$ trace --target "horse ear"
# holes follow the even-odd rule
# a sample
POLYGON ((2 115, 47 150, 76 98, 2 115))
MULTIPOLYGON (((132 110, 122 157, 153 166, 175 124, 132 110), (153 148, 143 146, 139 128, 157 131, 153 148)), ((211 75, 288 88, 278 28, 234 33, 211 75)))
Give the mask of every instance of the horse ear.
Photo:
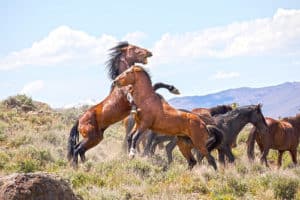
POLYGON ((260 102, 258 105, 259 108, 262 108, 263 106, 262 102, 261 104, 260 102))

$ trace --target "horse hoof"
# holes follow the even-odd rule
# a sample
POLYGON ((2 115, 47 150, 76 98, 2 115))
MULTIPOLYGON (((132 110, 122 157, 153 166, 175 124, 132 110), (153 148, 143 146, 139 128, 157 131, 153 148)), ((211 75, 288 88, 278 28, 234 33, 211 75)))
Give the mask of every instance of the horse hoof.
POLYGON ((129 158, 132 159, 135 157, 136 150, 133 148, 131 148, 129 154, 129 158))

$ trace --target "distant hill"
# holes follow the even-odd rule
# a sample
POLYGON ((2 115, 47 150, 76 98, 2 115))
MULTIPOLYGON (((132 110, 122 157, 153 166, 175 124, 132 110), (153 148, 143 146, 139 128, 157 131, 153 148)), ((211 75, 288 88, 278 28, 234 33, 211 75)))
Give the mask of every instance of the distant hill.
POLYGON ((263 111, 264 115, 277 118, 277 117, 292 116, 300 112, 300 82, 288 82, 275 86, 266 87, 260 88, 252 88, 244 87, 235 89, 231 89, 212 94, 201 96, 188 96, 169 99, 169 103, 177 108, 191 109, 198 107, 212 107, 217 105, 226 104, 230 104, 234 102, 238 103, 240 105, 245 105, 263 103, 263 111))

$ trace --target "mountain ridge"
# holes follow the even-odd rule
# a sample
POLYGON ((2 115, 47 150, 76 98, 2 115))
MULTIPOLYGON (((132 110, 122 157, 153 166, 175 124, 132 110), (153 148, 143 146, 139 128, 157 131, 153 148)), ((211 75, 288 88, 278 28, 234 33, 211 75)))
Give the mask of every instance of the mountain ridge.
POLYGON ((181 108, 190 110, 197 107, 212 107, 217 105, 226 104, 237 103, 242 106, 246 105, 262 103, 263 105, 263 112, 265 116, 275 117, 275 118, 288 116, 292 116, 300 112, 300 82, 286 82, 278 85, 256 88, 246 87, 242 87, 233 89, 229 89, 214 93, 200 96, 201 95, 179 97, 173 98, 168 101, 173 106, 177 108, 181 108))

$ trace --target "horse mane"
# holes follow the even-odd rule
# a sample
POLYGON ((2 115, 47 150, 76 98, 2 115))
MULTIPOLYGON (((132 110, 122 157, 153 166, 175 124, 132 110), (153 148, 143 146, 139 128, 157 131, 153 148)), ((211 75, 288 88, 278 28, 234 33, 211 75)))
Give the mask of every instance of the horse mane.
MULTIPOLYGON (((242 106, 230 111, 223 114, 220 114, 215 117, 217 118, 221 118, 225 120, 226 121, 227 121, 236 117, 236 115, 239 115, 240 114, 249 112, 251 109, 251 111, 258 105, 248 105, 246 106, 242 106)), ((261 113, 261 110, 260 111, 261 113)))
POLYGON ((231 106, 227 105, 218 105, 218 106, 210 108, 209 109, 212 116, 216 115, 217 114, 223 114, 225 113, 233 110, 231 106))
POLYGON ((110 51, 109 55, 109 58, 107 62, 106 63, 106 67, 108 70, 109 77, 112 81, 113 80, 119 75, 119 67, 118 62, 119 64, 120 57, 122 54, 122 48, 130 46, 128 45, 130 44, 126 41, 122 41, 124 42, 119 42, 116 46, 108 50, 110 51))
POLYGON ((152 87, 152 83, 151 76, 148 70, 141 66, 136 65, 132 66, 135 68, 139 68, 141 72, 142 71, 144 73, 149 80, 151 84, 152 87))

